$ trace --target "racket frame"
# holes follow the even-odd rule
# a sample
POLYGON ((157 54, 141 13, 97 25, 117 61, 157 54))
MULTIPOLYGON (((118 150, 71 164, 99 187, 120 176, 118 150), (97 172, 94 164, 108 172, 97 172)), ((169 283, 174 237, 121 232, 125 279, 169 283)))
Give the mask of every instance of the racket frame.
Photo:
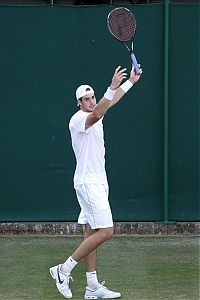
POLYGON ((116 8, 112 10, 111 10, 107 17, 107 25, 110 32, 113 37, 122 43, 129 52, 131 57, 132 64, 134 65, 134 70, 137 76, 140 72, 140 68, 135 55, 134 52, 134 38, 136 31, 136 20, 132 12, 128 9, 123 7, 118 7, 120 8, 116 8), (134 23, 135 23, 135 28, 132 37, 128 40, 124 41, 120 40, 112 31, 110 27, 110 23, 109 21, 110 15, 111 15, 113 11, 119 10, 120 9, 126 10, 126 11, 130 14, 132 18, 134 23), (131 49, 128 47, 127 42, 131 41, 130 40, 132 40, 131 45, 131 49))

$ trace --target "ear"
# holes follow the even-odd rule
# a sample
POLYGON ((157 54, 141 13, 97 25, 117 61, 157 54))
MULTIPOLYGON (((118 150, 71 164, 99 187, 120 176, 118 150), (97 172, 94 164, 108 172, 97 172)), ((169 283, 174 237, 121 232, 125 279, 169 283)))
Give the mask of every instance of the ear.
POLYGON ((81 105, 81 101, 80 98, 77 102, 77 106, 80 106, 81 105))

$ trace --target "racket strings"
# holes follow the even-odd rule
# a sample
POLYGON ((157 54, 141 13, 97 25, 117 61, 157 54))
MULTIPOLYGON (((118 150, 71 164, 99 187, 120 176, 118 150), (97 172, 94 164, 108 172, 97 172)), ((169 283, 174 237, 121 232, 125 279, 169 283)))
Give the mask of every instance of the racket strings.
POLYGON ((135 19, 130 11, 124 8, 117 8, 110 13, 108 17, 108 26, 110 31, 113 36, 122 42, 125 42, 130 40, 134 36, 136 28, 136 23, 135 19))

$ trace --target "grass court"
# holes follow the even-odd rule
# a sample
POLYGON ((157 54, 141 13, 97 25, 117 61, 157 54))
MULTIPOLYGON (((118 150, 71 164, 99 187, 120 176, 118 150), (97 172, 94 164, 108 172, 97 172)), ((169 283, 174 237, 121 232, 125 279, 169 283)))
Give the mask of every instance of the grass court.
MULTIPOLYGON (((194 236, 183 235, 181 236, 116 236, 111 240, 101 246, 98 250, 98 266, 97 268, 99 281, 106 281, 105 285, 114 290, 122 292, 122 300, 199 300, 199 236, 194 236)), ((0 236, 0 264, 1 268, 0 277, 0 300, 57 300, 65 299, 57 290, 53 281, 49 274, 49 267, 64 261, 81 242, 82 237, 46 236, 0 236)), ((85 287, 85 274, 84 263, 80 262, 74 270, 72 274, 74 280, 71 286, 74 300, 79 300, 83 299, 85 287)))

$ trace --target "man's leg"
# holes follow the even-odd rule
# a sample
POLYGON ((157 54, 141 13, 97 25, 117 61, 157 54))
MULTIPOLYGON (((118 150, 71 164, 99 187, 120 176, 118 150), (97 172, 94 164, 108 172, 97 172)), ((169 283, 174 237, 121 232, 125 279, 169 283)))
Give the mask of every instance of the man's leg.
MULTIPOLYGON (((96 262, 97 250, 95 249, 89 254, 85 257, 86 275, 87 288, 88 287, 94 290, 99 286, 96 269, 96 262)), ((90 225, 86 223, 85 228, 85 232, 84 239, 85 239, 95 233, 96 230, 91 229, 90 225)))
POLYGON ((70 274, 73 269, 76 265, 81 259, 86 258, 88 268, 93 269, 96 264, 96 248, 105 241, 112 237, 113 233, 113 227, 102 229, 93 230, 87 226, 85 238, 78 248, 73 254, 73 255, 69 257, 65 263, 54 267, 50 268, 50 273, 52 277, 56 280, 56 284, 59 291, 67 298, 71 298, 72 294, 69 285, 70 274))
MULTIPOLYGON (((106 287, 105 288, 104 283, 100 284, 98 281, 96 270, 96 263, 97 249, 96 249, 91 252, 85 257, 86 271, 87 286, 85 292, 84 299, 105 299, 103 298, 110 299, 116 299, 121 297, 121 295, 119 292, 115 292, 110 290, 106 287)), ((84 239, 87 239, 92 236, 96 233, 96 230, 92 230, 89 224, 88 223, 85 227, 85 234, 84 239)))
MULTIPOLYGON (((85 257, 86 272, 92 272, 96 270, 96 255, 97 253, 96 249, 94 250, 89 254, 85 257)), ((88 238, 90 236, 96 232, 96 230, 91 229, 90 225, 88 224, 85 225, 85 230, 84 239, 88 238)))
POLYGON ((86 237, 80 245, 71 256, 74 261, 78 262, 82 259, 87 257, 90 253, 93 257, 93 260, 96 255, 95 253, 92 253, 96 248, 104 242, 112 237, 114 232, 113 227, 110 227, 106 228, 96 229, 93 234, 90 235, 86 237))
MULTIPOLYGON (((108 199, 108 187, 107 183, 103 184, 83 184, 76 187, 77 198, 81 208, 81 212, 79 216, 79 224, 84 218, 88 225, 86 226, 85 239, 72 255, 71 257, 77 262, 84 258, 84 259, 91 253, 101 244, 112 237, 114 232, 113 228, 113 224, 112 215, 108 199), (99 228, 93 231, 92 228, 99 228)), ((95 258, 95 253, 92 254, 95 258)), ((89 262, 93 261, 89 259, 89 262)), ((89 265, 88 268, 92 268, 89 265)))

